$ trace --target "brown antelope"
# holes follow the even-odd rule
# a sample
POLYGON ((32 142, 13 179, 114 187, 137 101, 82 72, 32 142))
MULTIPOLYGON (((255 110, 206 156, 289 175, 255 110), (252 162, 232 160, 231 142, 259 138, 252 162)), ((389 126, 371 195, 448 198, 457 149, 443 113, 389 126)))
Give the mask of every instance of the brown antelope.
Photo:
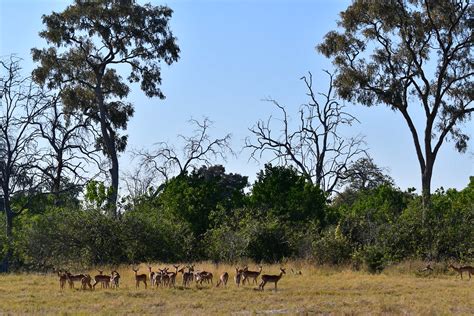
POLYGON ((152 271, 152 267, 150 266, 148 266, 149 272, 149 277, 152 288, 155 284, 155 274, 156 276, 155 272, 152 271))
POLYGON ((474 267, 470 266, 464 266, 456 267, 452 264, 450 264, 449 267, 451 267, 454 271, 458 272, 461 276, 461 279, 463 279, 463 272, 467 272, 469 277, 469 281, 471 278, 471 274, 474 274, 474 267))
POLYGON ((165 286, 169 286, 170 281, 170 277, 168 273, 168 269, 170 268, 166 268, 164 269, 157 269, 159 270, 158 275, 160 284, 164 287, 165 286))
POLYGON ((93 289, 91 282, 92 279, 90 275, 89 274, 85 274, 83 278, 81 280, 81 289, 84 290, 86 290, 88 286, 91 291, 93 289))
POLYGON ((281 278, 283 274, 286 274, 285 269, 281 268, 280 269, 280 274, 278 275, 267 275, 265 274, 261 276, 262 281, 259 286, 259 289, 263 291, 266 284, 267 283, 274 283, 275 285, 275 291, 277 291, 277 284, 278 282, 281 278))
POLYGON ((198 282, 200 286, 201 284, 202 286, 202 282, 205 281, 208 283, 211 282, 209 283, 213 284, 213 274, 210 272, 205 271, 201 271, 196 273, 195 272, 195 276, 196 286, 198 282))
POLYGON ((183 287, 186 287, 190 285, 190 284, 193 280, 193 276, 194 266, 185 266, 189 269, 187 270, 189 271, 185 272, 185 267, 183 267, 177 271, 180 272, 181 272, 183 277, 183 281, 182 283, 183 287))
POLYGON ((93 289, 95 289, 95 286, 99 283, 101 283, 101 287, 104 288, 109 288, 109 285, 111 280, 111 276, 107 275, 103 275, 103 271, 102 270, 98 270, 100 274, 95 276, 94 279, 94 284, 92 284, 93 289))
POLYGON ((220 284, 224 284, 225 288, 228 281, 229 275, 227 272, 225 272, 220 275, 218 283, 217 282, 216 287, 219 287, 220 284))
POLYGON ((259 275, 260 275, 262 270, 262 266, 259 266, 259 271, 250 271, 249 272, 248 267, 245 267, 242 274, 242 284, 246 284, 245 283, 246 280, 248 284, 250 282, 249 279, 253 279, 253 283, 257 284, 257 279, 259 275))
POLYGON ((142 282, 144 283, 145 287, 146 290, 147 286, 147 278, 146 274, 137 274, 138 270, 138 269, 133 268, 131 269, 135 272, 136 288, 139 288, 139 283, 142 282))
POLYGON ((59 278, 59 283, 61 291, 63 288, 64 290, 64 287, 67 281, 68 281, 67 272, 61 272, 61 270, 60 269, 57 273, 59 278))
POLYGON ((112 288, 119 288, 120 275, 115 269, 111 274, 111 280, 112 288))
POLYGON ((66 272, 68 282, 71 289, 74 288, 74 282, 79 281, 80 283, 85 276, 84 274, 78 274, 74 275, 68 272, 66 272))
POLYGON ((176 279, 176 277, 178 273, 179 265, 173 265, 174 269, 175 267, 175 272, 168 272, 169 280, 169 285, 171 288, 171 286, 175 287, 176 279))
POLYGON ((240 283, 242 278, 242 274, 244 270, 242 269, 237 268, 239 267, 235 267, 236 273, 235 277, 234 278, 235 282, 238 288, 240 285, 240 283))

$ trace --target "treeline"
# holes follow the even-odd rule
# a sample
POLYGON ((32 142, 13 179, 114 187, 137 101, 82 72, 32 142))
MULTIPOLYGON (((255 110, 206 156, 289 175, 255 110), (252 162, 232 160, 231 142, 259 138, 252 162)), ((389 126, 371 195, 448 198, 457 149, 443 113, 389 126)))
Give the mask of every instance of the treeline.
POLYGON ((470 184, 463 190, 438 190, 432 197, 430 212, 422 212, 421 198, 411 190, 402 191, 388 182, 357 187, 357 183, 348 184, 345 190, 330 202, 318 187, 309 183, 292 168, 268 165, 258 175, 249 192, 245 192, 249 185, 246 177, 238 174, 226 173, 224 167, 217 165, 209 167, 202 167, 170 179, 156 195, 151 187, 148 193, 122 201, 124 210, 118 218, 110 217, 104 210, 108 189, 101 183, 92 182, 87 188, 86 197, 87 203, 80 203, 77 196, 63 196, 64 205, 55 205, 53 196, 39 196, 31 208, 15 218, 13 268, 41 270, 57 267, 86 266, 159 261, 168 262, 206 260, 218 262, 234 262, 245 259, 261 262, 274 262, 292 258, 303 258, 319 264, 351 264, 356 268, 367 268, 372 271, 379 271, 389 264, 408 259, 471 261, 474 255, 474 176, 470 180, 470 184))

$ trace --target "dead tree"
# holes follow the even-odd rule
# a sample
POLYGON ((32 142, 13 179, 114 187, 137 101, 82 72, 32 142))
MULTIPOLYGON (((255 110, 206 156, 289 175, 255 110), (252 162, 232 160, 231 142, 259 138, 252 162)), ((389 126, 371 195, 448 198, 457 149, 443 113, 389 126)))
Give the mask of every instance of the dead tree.
POLYGON ((318 93, 313 90, 313 78, 311 73, 301 78, 305 84, 307 89, 308 103, 302 105, 298 111, 299 121, 296 127, 292 127, 287 109, 274 99, 268 99, 282 114, 281 119, 275 119, 271 116, 267 121, 259 120, 255 126, 249 129, 253 136, 246 139, 245 148, 251 150, 250 158, 257 159, 261 158, 269 151, 273 159, 284 165, 292 165, 311 183, 318 185, 329 195, 336 190, 339 181, 343 178, 349 164, 353 160, 365 154, 365 143, 362 136, 344 138, 340 130, 343 126, 349 126, 358 121, 355 117, 345 111, 345 106, 341 104, 334 98, 333 87, 333 75, 326 71, 329 76, 329 86, 326 93, 318 93), (275 129, 278 133, 272 133, 275 129))
MULTIPOLYGON (((194 119, 189 120, 190 124, 195 126, 194 132, 192 136, 177 135, 183 146, 179 149, 166 142, 159 142, 155 144, 155 148, 151 150, 143 150, 135 153, 135 156, 139 157, 141 166, 150 172, 150 174, 156 174, 161 176, 165 183, 172 176, 177 176, 183 174, 192 169, 197 168, 203 165, 209 166, 218 159, 227 160, 227 154, 234 154, 230 146, 231 135, 228 134, 221 138, 212 138, 209 134, 209 130, 212 126, 212 121, 205 117, 202 122, 194 119)), ((154 192, 153 195, 157 195, 163 187, 161 184, 154 192)))
POLYGON ((65 111, 60 100, 60 92, 56 95, 50 97, 47 109, 39 116, 34 119, 34 124, 38 130, 40 137, 46 141, 48 146, 42 150, 41 163, 35 167, 40 170, 49 186, 50 191, 55 197, 55 204, 60 203, 60 194, 65 191, 78 190, 82 188, 84 184, 94 176, 85 177, 93 170, 100 174, 101 169, 101 161, 97 151, 101 150, 96 146, 89 145, 98 135, 90 118, 78 113, 65 111))
POLYGON ((1 194, 0 198, 3 202, 3 212, 5 216, 5 233, 7 244, 6 253, 0 264, 0 271, 8 272, 10 259, 13 253, 12 237, 14 217, 20 214, 29 205, 16 205, 15 210, 11 202, 16 198, 22 197, 21 201, 29 201, 29 197, 35 195, 42 185, 41 178, 33 171, 40 158, 37 140, 38 130, 34 128, 33 122, 44 110, 47 105, 44 93, 28 78, 22 77, 18 58, 11 56, 10 58, 0 59, 0 139, 0 180, 1 194))

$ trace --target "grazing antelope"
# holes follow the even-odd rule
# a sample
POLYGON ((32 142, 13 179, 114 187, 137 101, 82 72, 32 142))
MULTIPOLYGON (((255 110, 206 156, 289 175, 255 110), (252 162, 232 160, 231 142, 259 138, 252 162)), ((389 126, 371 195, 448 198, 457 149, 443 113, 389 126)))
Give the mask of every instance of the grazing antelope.
POLYGON ((111 280, 112 288, 119 288, 120 275, 115 269, 111 274, 111 280))
POLYGON ((81 280, 81 289, 84 290, 86 290, 88 286, 91 291, 93 289, 91 282, 92 279, 90 275, 89 274, 85 274, 83 278, 81 280))
POLYGON ((150 266, 148 266, 149 272, 149 277, 152 288, 155 284, 155 274, 156 276, 155 272, 152 271, 152 267, 150 266))
POLYGON ((467 272, 469 277, 469 281, 471 278, 471 274, 474 274, 474 267, 470 266, 464 266, 456 267, 452 264, 450 264, 449 267, 450 267, 461 275, 461 279, 463 279, 463 272, 467 272))
POLYGON ((131 269, 135 272, 136 288, 139 288, 139 283, 142 282, 144 283, 145 287, 146 290, 147 286, 147 278, 146 274, 137 274, 138 270, 138 269, 133 268, 131 269))
POLYGON ((66 272, 67 279, 69 284, 69 286, 72 290, 74 287, 74 282, 79 281, 80 283, 85 276, 84 274, 80 274, 74 275, 68 272, 66 272))
POLYGON ((111 276, 107 275, 103 275, 103 271, 102 270, 98 270, 100 274, 95 276, 94 279, 94 284, 92 284, 93 289, 95 289, 95 286, 99 283, 101 283, 101 287, 104 288, 109 288, 110 283, 111 279, 111 276))
POLYGON ((242 284, 246 284, 245 283, 246 280, 248 284, 250 282, 249 279, 253 279, 253 283, 257 284, 257 279, 259 275, 260 275, 262 270, 262 266, 260 264, 259 269, 259 271, 250 271, 249 272, 248 267, 245 267, 242 274, 242 284))
POLYGON ((281 268, 280 269, 280 274, 278 275, 267 275, 265 274, 261 276, 262 281, 259 286, 259 289, 263 291, 266 284, 267 283, 274 283, 275 285, 275 291, 277 291, 277 284, 279 280, 280 280, 283 274, 287 274, 286 273, 285 269, 281 268))
POLYGON ((195 272, 195 276, 196 286, 198 282, 200 286, 203 283, 201 282, 206 281, 208 284, 210 280, 210 282, 213 286, 213 274, 210 272, 205 271, 201 271, 196 273, 195 272))
POLYGON ((65 285, 68 280, 67 273, 65 272, 61 272, 61 270, 60 269, 57 273, 59 278, 59 281, 60 289, 63 290, 65 285))
POLYGON ((240 283, 242 278, 242 274, 244 270, 242 269, 237 268, 239 267, 235 267, 236 273, 235 277, 234 278, 235 282, 238 288, 240 285, 240 283))
POLYGON ((220 284, 224 284, 225 288, 228 281, 229 275, 227 272, 224 272, 224 273, 220 275, 218 283, 217 282, 216 287, 219 287, 220 284))

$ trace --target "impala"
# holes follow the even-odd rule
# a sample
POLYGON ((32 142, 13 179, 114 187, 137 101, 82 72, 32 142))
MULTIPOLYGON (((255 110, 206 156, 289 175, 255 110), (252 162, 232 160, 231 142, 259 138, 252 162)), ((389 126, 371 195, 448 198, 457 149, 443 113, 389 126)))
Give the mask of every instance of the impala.
POLYGON ((464 266, 456 267, 452 264, 450 264, 449 267, 450 267, 461 275, 461 279, 463 279, 463 272, 467 272, 469 277, 469 281, 471 278, 471 274, 474 274, 474 267, 470 266, 464 266))
POLYGON ((242 285, 243 283, 244 285, 246 280, 249 284, 249 279, 253 279, 253 283, 257 284, 257 279, 259 275, 260 275, 262 270, 262 266, 259 266, 259 271, 250 271, 249 272, 248 267, 245 267, 242 273, 242 285))
POLYGON ((92 279, 90 275, 89 274, 85 274, 83 278, 81 280, 81 289, 84 290, 86 290, 88 286, 91 291, 93 289, 91 282, 92 279))
POLYGON ((202 285, 202 282, 205 281, 209 284, 209 280, 212 285, 213 283, 213 274, 210 272, 205 271, 202 271, 195 273, 195 277, 196 285, 199 281, 199 285, 202 285))
POLYGON ((67 279, 69 284, 70 288, 74 288, 74 282, 79 281, 80 283, 85 276, 84 274, 78 274, 74 275, 68 272, 66 272, 67 279))
POLYGON ((143 282, 145 286, 145 290, 147 287, 147 275, 145 274, 137 274, 138 270, 138 269, 133 268, 131 269, 135 272, 136 288, 140 288, 139 287, 140 282, 143 282))
POLYGON ((266 284, 267 283, 274 283, 275 285, 275 291, 277 291, 277 284, 283 275, 284 274, 286 274, 285 269, 281 268, 280 269, 280 274, 278 275, 267 275, 265 274, 261 276, 262 281, 259 286, 259 289, 263 291, 266 284))
POLYGON ((228 281, 229 275, 227 272, 225 272, 220 275, 218 283, 217 282, 216 287, 219 287, 220 284, 224 284, 225 288, 228 281))
POLYGON ((240 286, 240 283, 242 278, 242 274, 244 270, 242 269, 237 268, 239 267, 235 267, 236 273, 235 277, 234 278, 235 282, 238 287, 240 286))
POLYGON ((95 276, 94 279, 94 283, 92 286, 94 290, 95 288, 95 286, 99 283, 101 283, 101 287, 104 288, 108 288, 111 280, 111 277, 108 275, 103 275, 103 271, 102 270, 98 270, 100 274, 95 276))
POLYGON ((155 272, 152 271, 152 267, 150 266, 148 266, 149 272, 149 277, 152 288, 155 284, 155 274, 156 276, 155 272))
POLYGON ((65 288, 64 287, 68 279, 67 274, 66 272, 61 272, 61 270, 60 270, 56 273, 58 274, 60 287, 61 290, 65 288))
POLYGON ((194 266, 185 266, 188 268, 188 272, 185 272, 185 267, 183 267, 177 272, 181 272, 183 277, 183 284, 182 282, 183 287, 187 287, 192 282, 193 278, 193 276, 194 266))
POLYGON ((111 279, 112 287, 115 288, 119 288, 120 275, 115 269, 113 272, 112 270, 110 281, 111 279))

